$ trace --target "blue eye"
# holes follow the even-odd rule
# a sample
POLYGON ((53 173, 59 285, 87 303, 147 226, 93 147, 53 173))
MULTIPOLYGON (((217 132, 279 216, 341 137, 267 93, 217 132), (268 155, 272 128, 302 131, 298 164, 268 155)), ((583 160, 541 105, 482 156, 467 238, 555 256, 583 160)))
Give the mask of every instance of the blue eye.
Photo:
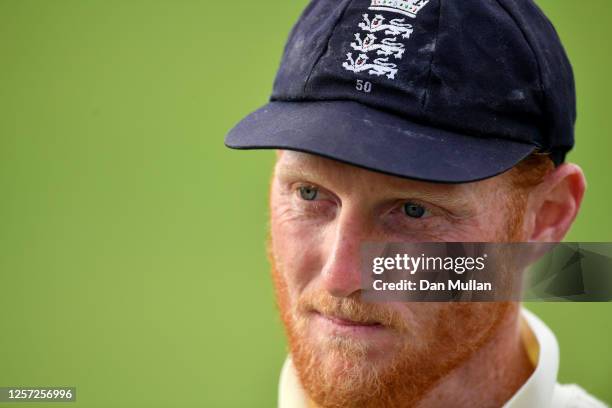
POLYGON ((299 188, 299 191, 301 198, 307 201, 311 201, 316 199, 318 195, 318 189, 315 188, 310 186, 303 186, 299 188))
POLYGON ((420 218, 424 216, 426 211, 426 210, 423 206, 416 204, 412 202, 408 202, 404 204, 403 209, 404 213, 409 217, 414 218, 420 218))

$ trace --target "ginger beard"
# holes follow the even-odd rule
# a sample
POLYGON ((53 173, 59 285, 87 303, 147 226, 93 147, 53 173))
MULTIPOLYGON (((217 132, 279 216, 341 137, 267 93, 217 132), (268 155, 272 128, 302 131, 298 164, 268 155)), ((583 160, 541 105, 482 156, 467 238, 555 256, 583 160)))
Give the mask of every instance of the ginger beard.
MULTIPOLYGON (((305 291, 292 298, 286 277, 287 273, 274 250, 273 236, 267 244, 277 302, 288 338, 292 359, 301 383, 310 399, 322 407, 368 407, 413 406, 445 376, 468 360, 484 345, 493 340, 500 326, 510 321, 518 312, 518 302, 472 303, 404 303, 399 306, 360 302, 358 293, 343 298, 335 297, 324 291, 305 291), (317 314, 335 316, 357 322, 375 322, 383 326, 391 342, 384 343, 384 347, 365 339, 343 334, 332 335, 317 333, 313 321, 317 314)), ((520 242, 522 218, 515 211, 505 231, 499 234, 498 242, 520 242)))
POLYGON ((355 296, 344 298, 335 298, 324 292, 302 294, 295 304, 291 304, 285 279, 272 260, 272 273, 279 307, 287 335, 292 358, 301 383, 309 397, 322 407, 369 407, 412 406, 428 392, 441 378, 464 362, 490 339, 514 305, 506 303, 406 303, 404 309, 413 319, 406 319, 403 314, 383 304, 363 303, 355 296), (394 335, 393 344, 380 349, 369 341, 346 335, 319 336, 312 330, 313 310, 323 314, 332 315, 359 322, 378 322, 394 335), (409 322, 417 323, 413 328, 409 322), (421 337, 419 333, 428 333, 421 337))

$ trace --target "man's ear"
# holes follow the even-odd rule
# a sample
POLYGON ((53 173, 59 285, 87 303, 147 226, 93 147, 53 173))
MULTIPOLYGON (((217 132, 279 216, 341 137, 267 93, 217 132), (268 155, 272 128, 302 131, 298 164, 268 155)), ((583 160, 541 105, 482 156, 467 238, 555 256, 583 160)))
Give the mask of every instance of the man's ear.
POLYGON ((561 165, 545 176, 544 180, 537 186, 530 196, 530 210, 532 217, 529 239, 530 241, 553 242, 560 242, 567 233, 578 213, 586 187, 586 180, 582 170, 577 164, 567 163, 561 165))

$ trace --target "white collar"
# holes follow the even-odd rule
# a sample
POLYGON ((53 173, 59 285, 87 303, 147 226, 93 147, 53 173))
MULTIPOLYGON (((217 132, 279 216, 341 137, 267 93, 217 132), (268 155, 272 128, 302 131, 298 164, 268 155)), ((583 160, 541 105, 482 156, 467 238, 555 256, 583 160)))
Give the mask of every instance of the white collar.
MULTIPOLYGON (((536 366, 532 374, 523 385, 502 408, 550 407, 556 382, 559 362, 559 350, 557 341, 551 330, 536 316, 522 307, 522 318, 525 323, 522 334, 527 353, 535 362, 536 366)), ((290 356, 288 356, 283 365, 280 377, 278 403, 278 408, 307 408, 307 400, 305 392, 300 383, 290 356)))
POLYGON ((502 408, 544 407, 542 408, 550 407, 552 401, 554 389, 557 382, 557 376, 559 364, 559 347, 555 336, 545 323, 531 312, 522 307, 522 316, 526 324, 526 328, 533 334, 536 344, 530 344, 529 338, 524 342, 528 353, 533 356, 534 350, 537 354, 537 363, 531 376, 507 403, 502 408))

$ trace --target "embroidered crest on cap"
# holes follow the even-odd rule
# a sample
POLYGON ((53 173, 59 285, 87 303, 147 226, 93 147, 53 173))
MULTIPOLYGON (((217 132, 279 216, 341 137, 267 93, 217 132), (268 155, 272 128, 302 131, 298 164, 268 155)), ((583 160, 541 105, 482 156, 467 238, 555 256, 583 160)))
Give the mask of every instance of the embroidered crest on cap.
POLYGON ((385 19, 382 15, 378 14, 370 21, 368 14, 363 14, 363 21, 358 24, 358 25, 362 30, 374 33, 379 32, 384 30, 384 34, 397 36, 401 34, 402 38, 408 39, 413 32, 412 25, 404 22, 403 18, 392 19, 389 23, 384 23, 385 19))
MULTIPOLYGON (((400 39, 409 39, 413 32, 413 26, 405 21, 405 18, 396 18, 389 20, 381 14, 377 14, 371 19, 367 13, 362 15, 363 20, 358 23, 358 27, 365 33, 354 33, 355 41, 350 43, 351 48, 358 52, 357 58, 353 59, 353 53, 347 53, 347 59, 342 65, 344 69, 357 73, 362 72, 377 76, 385 75, 389 79, 394 80, 398 71, 396 63, 388 61, 392 58, 401 61, 405 51, 405 45, 400 39), (375 51, 378 57, 369 62, 370 58, 366 53, 375 51), (378 41, 381 36, 389 36, 382 39, 378 41)), ((417 14, 431 0, 372 0, 369 9, 390 11, 416 18, 417 14)))
POLYGON ((368 9, 375 10, 383 10, 397 12, 408 16, 416 19, 417 13, 431 0, 371 0, 371 5, 368 9))
POLYGON ((348 52, 347 55, 348 62, 343 62, 343 67, 348 70, 355 72, 359 72, 366 71, 370 74, 380 76, 386 74, 387 78, 394 79, 397 72, 396 64, 387 62, 389 58, 378 58, 373 61, 373 63, 367 63, 369 57, 364 53, 359 54, 356 60, 353 60, 352 53, 348 52))

